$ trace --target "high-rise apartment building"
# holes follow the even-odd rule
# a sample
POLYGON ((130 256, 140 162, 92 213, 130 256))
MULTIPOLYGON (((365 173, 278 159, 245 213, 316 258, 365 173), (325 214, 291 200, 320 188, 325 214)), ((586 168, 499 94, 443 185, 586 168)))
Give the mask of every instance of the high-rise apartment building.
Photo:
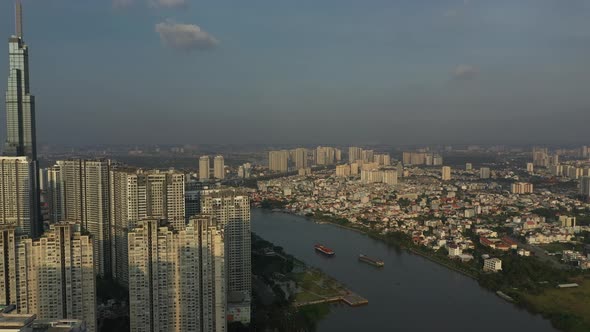
POLYGON ((550 162, 547 148, 535 147, 533 147, 533 151, 532 153, 534 166, 544 167, 548 167, 550 164, 550 162))
POLYGON ((372 150, 362 150, 361 153, 361 158, 360 158, 363 162, 364 163, 370 163, 374 162, 374 151, 372 150))
POLYGON ((451 180, 451 167, 447 166, 443 166, 442 169, 441 174, 441 178, 444 182, 445 181, 451 180))
POLYGON ((378 163, 381 166, 387 166, 391 165, 391 159, 389 154, 375 154, 374 157, 374 162, 378 163))
POLYGON ((466 171, 470 171, 474 168, 473 167, 472 163, 466 163, 465 168, 466 171))
POLYGON ((534 164, 532 163, 527 163, 526 166, 526 171, 529 173, 534 173, 534 164))
POLYGON ((481 167, 480 170, 480 179, 489 179, 491 176, 491 172, 490 168, 486 167, 481 167))
POLYGON ((268 155, 269 163, 269 170, 279 172, 287 172, 288 170, 289 150, 281 150, 279 151, 269 151, 269 157, 268 155))
POLYGON ((61 214, 64 210, 64 203, 62 185, 60 171, 60 167, 56 165, 45 169, 42 171, 43 177, 42 182, 42 190, 45 201, 47 203, 48 213, 48 218, 51 223, 56 223, 64 219, 61 214))
POLYGON ((581 178, 580 183, 580 195, 586 199, 590 199, 590 176, 585 176, 581 178))
POLYGON ((129 287, 131 328, 131 332, 156 331, 208 331, 221 332, 226 331, 226 303, 225 256, 223 232, 217 228, 211 216, 201 215, 191 218, 186 228, 180 231, 175 231, 160 220, 156 219, 148 219, 140 221, 138 226, 129 233, 128 251, 129 255, 129 287))
POLYGON ((398 173, 396 169, 387 169, 383 170, 383 183, 390 185, 394 185, 398 184, 398 173))
MULTIPOLYGON (((212 216, 219 227, 223 229, 225 238, 228 293, 229 315, 234 308, 241 311, 250 310, 252 272, 251 267, 251 239, 250 208, 249 195, 229 188, 226 189, 203 191, 201 198, 201 206, 202 212, 212 216)), ((242 321, 248 324, 249 321, 242 321)))
POLYGON ((350 174, 354 176, 354 175, 358 175, 359 173, 360 168, 358 163, 356 162, 350 164, 350 174))
POLYGON ((24 314, 35 314, 39 318, 71 318, 85 320, 89 331, 96 331, 96 295, 95 274, 93 258, 93 244, 89 236, 81 234, 79 223, 70 222, 51 225, 49 230, 40 239, 34 239, 24 236, 17 236, 13 227, 7 226, 0 229, 0 276, 4 282, 0 283, 0 304, 5 305, 12 304, 16 305, 17 312, 24 314))
POLYGON ((214 158, 214 178, 222 180, 225 176, 225 170, 224 157, 220 155, 219 155, 214 158))
POLYGON ((251 163, 244 163, 243 165, 239 166, 238 171, 238 177, 245 179, 250 178, 252 170, 252 166, 251 163))
POLYGON ((361 171, 361 182, 366 184, 371 183, 379 183, 383 181, 383 172, 377 169, 364 169, 362 170, 361 171))
POLYGON ((353 163, 362 158, 362 148, 358 147, 349 147, 348 159, 349 163, 353 163))
POLYGON ((351 175, 351 168, 349 164, 344 164, 346 165, 338 165, 336 166, 335 175, 338 177, 347 177, 351 175))
POLYGON ((514 194, 524 194, 533 193, 533 184, 529 183, 520 182, 516 182, 511 185, 511 192, 514 194))
POLYGON ((199 180, 202 181, 208 181, 210 177, 210 160, 209 156, 201 156, 199 159, 199 180))
POLYGON ((316 158, 315 159, 317 165, 331 165, 335 163, 336 161, 336 149, 332 147, 326 147, 320 146, 316 148, 315 153, 316 158))
POLYGON ((292 151, 292 159, 294 160, 295 168, 298 169, 306 168, 308 167, 307 156, 307 149, 303 148, 298 148, 293 150, 292 151))
POLYGON ((33 236, 35 235, 34 229, 34 225, 38 224, 38 210, 39 206, 36 195, 34 182, 35 172, 35 164, 27 157, 0 157, 0 224, 15 226, 18 233, 33 236))
MULTIPOLYGON (((102 276, 111 274, 111 241, 110 234, 111 230, 110 213, 110 177, 111 161, 102 159, 94 160, 71 159, 56 162, 60 179, 51 185, 59 186, 61 193, 53 196, 61 198, 61 220, 76 220, 81 222, 82 228, 92 235, 94 254, 94 261, 97 273, 102 276)), ((52 201, 49 205, 57 205, 52 201)))
POLYGON ((111 267, 113 277, 123 284, 127 284, 128 269, 127 271, 127 233, 136 226, 139 220, 147 218, 165 218, 175 230, 182 230, 185 226, 185 179, 184 174, 172 170, 164 172, 156 171, 145 171, 133 169, 116 169, 111 171, 110 200, 111 242, 111 267))

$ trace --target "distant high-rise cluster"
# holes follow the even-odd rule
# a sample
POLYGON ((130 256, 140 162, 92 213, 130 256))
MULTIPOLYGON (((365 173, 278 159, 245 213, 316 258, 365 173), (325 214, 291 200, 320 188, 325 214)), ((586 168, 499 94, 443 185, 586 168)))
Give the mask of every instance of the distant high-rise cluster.
POLYGON ((559 165, 559 155, 557 154, 550 155, 547 148, 539 147, 533 147, 532 155, 533 159, 533 165, 540 167, 546 167, 555 166, 559 165))
POLYGON ((318 146, 314 152, 315 156, 315 165, 332 165, 341 160, 341 150, 333 147, 328 147, 318 146))
POLYGON ((238 171, 238 177, 245 179, 246 179, 250 178, 252 170, 252 165, 249 163, 244 163, 243 165, 239 166, 238 171))
POLYGON ((511 192, 514 194, 526 194, 533 193, 533 184, 529 183, 520 182, 516 182, 511 185, 511 192))
POLYGON ((403 152, 402 160, 404 165, 411 165, 416 166, 420 165, 433 166, 442 166, 443 162, 442 156, 438 154, 429 152, 424 152, 403 152))

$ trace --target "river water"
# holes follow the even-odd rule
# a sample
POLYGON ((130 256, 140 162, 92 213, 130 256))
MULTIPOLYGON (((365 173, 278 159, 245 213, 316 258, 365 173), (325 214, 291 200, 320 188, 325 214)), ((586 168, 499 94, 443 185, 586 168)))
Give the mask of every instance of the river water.
POLYGON ((396 249, 362 234, 327 224, 317 224, 308 218, 258 209, 252 209, 252 230, 264 239, 284 248, 286 252, 311 265, 319 268, 343 283, 350 289, 369 300, 369 305, 353 308, 343 305, 333 305, 330 314, 318 324, 318 331, 419 331, 486 332, 533 331, 537 332, 556 331, 549 322, 538 315, 533 315, 501 299, 493 293, 482 288, 472 279, 438 265, 419 256, 396 249), (385 261, 385 268, 377 268, 358 261, 359 252, 385 261), (318 242, 336 251, 335 257, 329 258, 316 253, 312 247, 318 242))

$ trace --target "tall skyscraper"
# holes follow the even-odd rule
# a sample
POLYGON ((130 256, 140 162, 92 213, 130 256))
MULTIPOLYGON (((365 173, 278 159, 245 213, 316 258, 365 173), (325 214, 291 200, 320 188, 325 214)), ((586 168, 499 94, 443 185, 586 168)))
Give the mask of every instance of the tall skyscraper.
POLYGON ((217 179, 224 179, 225 175, 225 170, 224 157, 220 155, 219 155, 214 158, 214 178, 217 179))
MULTIPOLYGON (((225 238, 228 293, 228 315, 231 315, 233 309, 242 311, 250 309, 252 272, 251 271, 251 240, 250 207, 249 196, 234 189, 229 189, 212 190, 203 192, 201 199, 202 212, 212 216, 219 227, 223 229, 225 238)), ((249 324, 249 320, 243 322, 249 324)))
POLYGON ((209 156, 201 156, 199 159, 199 180, 202 181, 208 181, 210 177, 210 160, 209 156))
POLYGON ((13 227, 5 226, 0 229, 0 276, 4 282, 0 283, 0 305, 15 304, 18 313, 27 314, 35 314, 40 318, 68 318, 81 319, 86 322, 89 331, 95 331, 96 323, 96 296, 95 273, 93 259, 93 244, 89 236, 80 234, 78 223, 72 222, 52 225, 50 229, 39 239, 34 239, 24 236, 17 236, 13 227))
POLYGON ((76 220, 81 222, 82 228, 92 235, 94 254, 94 261, 96 265, 98 274, 103 276, 111 274, 111 242, 110 204, 109 197, 111 160, 89 160, 73 159, 71 160, 56 161, 59 169, 60 186, 63 209, 61 213, 62 220, 76 220))
POLYGON ((16 35, 9 37, 9 67, 8 88, 6 94, 6 115, 7 125, 6 140, 4 148, 4 154, 10 156, 27 156, 33 161, 37 161, 36 148, 35 109, 35 97, 30 93, 29 78, 28 48, 23 39, 22 18, 22 8, 20 2, 16 2, 16 35))
POLYGON ((272 171, 283 172, 287 172, 288 170, 289 150, 281 150, 279 151, 269 151, 269 170, 272 171))
MULTIPOLYGON (((39 202, 39 179, 36 146, 35 111, 35 97, 30 93, 29 76, 28 48, 23 39, 22 18, 22 6, 17 0, 15 18, 16 34, 9 37, 9 74, 5 100, 6 106, 6 139, 3 152, 5 156, 18 157, 28 157, 32 167, 29 172, 27 184, 30 189, 30 204, 16 207, 22 215, 28 215, 28 231, 31 236, 39 237, 43 230, 39 202)), ((5 192, 6 195, 12 196, 16 194, 5 192)), ((2 178, 6 184, 7 179, 2 178)))
POLYGON ((226 291, 224 245, 222 232, 218 229, 210 216, 201 215, 192 218, 184 230, 176 232, 157 219, 149 219, 140 221, 138 226, 129 233, 129 283, 131 331, 135 332, 152 331, 212 331, 219 332, 226 331, 226 291))
POLYGON ((166 172, 154 171, 145 171, 133 169, 116 169, 111 171, 110 197, 111 247, 112 258, 111 262, 112 276, 122 284, 127 284, 128 279, 127 244, 127 233, 136 226, 139 220, 147 218, 165 218, 175 230, 182 230, 185 226, 185 189, 184 174, 171 170, 166 172))

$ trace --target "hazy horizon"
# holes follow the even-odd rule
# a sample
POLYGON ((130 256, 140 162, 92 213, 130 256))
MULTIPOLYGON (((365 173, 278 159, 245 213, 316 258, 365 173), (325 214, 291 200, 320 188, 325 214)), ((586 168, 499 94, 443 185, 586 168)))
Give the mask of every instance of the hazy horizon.
MULTIPOLYGON (((286 3, 266 1, 228 2, 185 0, 127 0, 82 2, 69 0, 47 2, 24 0, 24 40, 29 45, 31 91, 36 97, 38 144, 69 145, 104 144, 375 144, 583 144, 590 119, 590 20, 590 3, 580 0, 467 1, 372 1, 333 0, 286 3)), ((0 2, 0 36, 6 41, 0 52, 0 90, 5 91, 8 65, 7 38, 14 33, 14 1, 0 2)), ((4 124, 4 92, 0 96, 4 124)), ((5 128, 2 124, 0 135, 4 138, 5 128)))

